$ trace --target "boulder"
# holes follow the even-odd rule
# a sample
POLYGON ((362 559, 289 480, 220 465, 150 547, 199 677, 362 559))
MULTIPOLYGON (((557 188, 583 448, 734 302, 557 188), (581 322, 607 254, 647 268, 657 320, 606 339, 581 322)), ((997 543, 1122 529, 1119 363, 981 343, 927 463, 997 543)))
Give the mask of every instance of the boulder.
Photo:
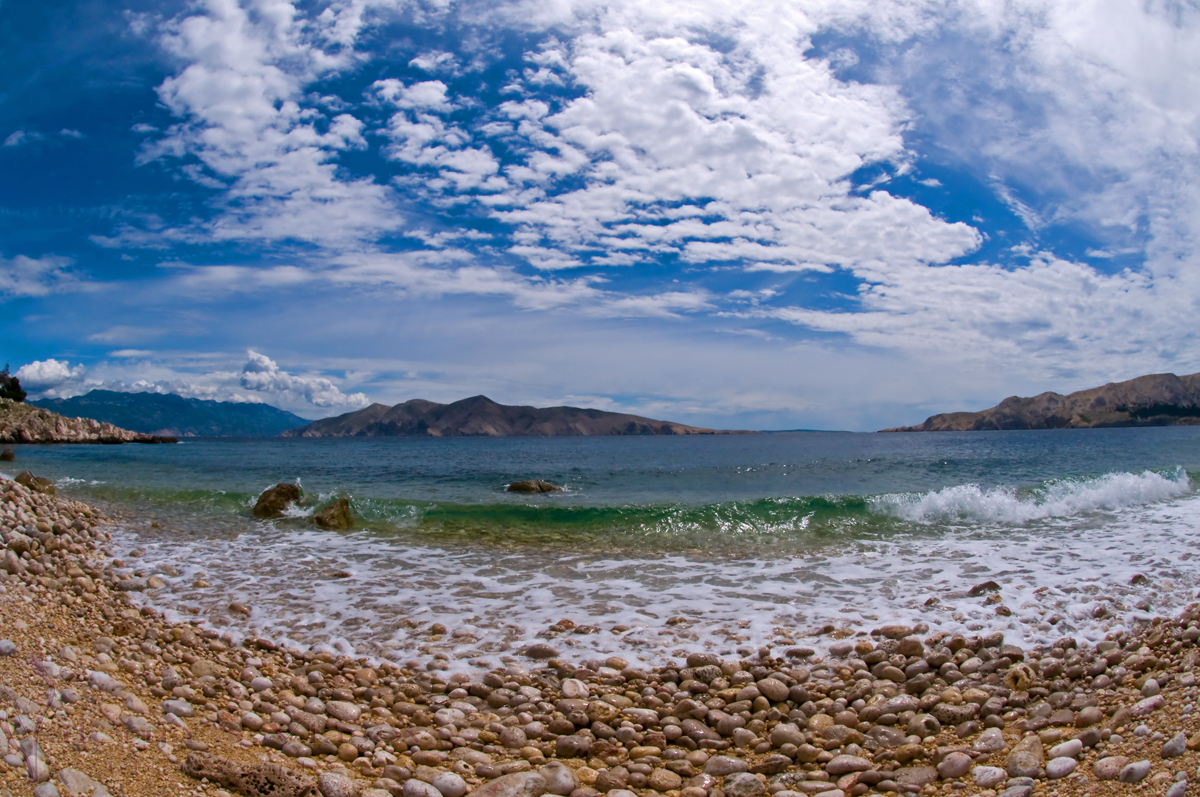
POLYGON ((301 491, 298 485, 285 483, 280 483, 275 486, 267 489, 259 497, 253 509, 253 516, 260 518, 267 519, 280 517, 289 505, 300 500, 301 496, 301 491))
POLYGON ((201 752, 191 752, 182 766, 183 773, 198 780, 206 778, 211 782, 218 784, 248 797, 313 797, 316 793, 316 784, 309 780, 278 764, 240 762, 201 752))
POLYGON ((47 478, 36 476, 29 471, 23 471, 16 476, 15 481, 32 490, 43 494, 52 495, 56 494, 56 488, 52 482, 47 478))
POLYGON ((338 498, 317 511, 313 516, 313 522, 321 528, 335 530, 342 530, 350 528, 354 521, 354 515, 347 498, 338 498))
POLYGON ((507 492, 528 493, 545 493, 558 491, 562 491, 563 488, 542 480, 523 480, 510 483, 507 488, 507 492))
POLYGON ((15 452, 10 448, 6 448, 0 451, 0 461, 9 461, 7 462, 15 461, 16 457, 15 452))

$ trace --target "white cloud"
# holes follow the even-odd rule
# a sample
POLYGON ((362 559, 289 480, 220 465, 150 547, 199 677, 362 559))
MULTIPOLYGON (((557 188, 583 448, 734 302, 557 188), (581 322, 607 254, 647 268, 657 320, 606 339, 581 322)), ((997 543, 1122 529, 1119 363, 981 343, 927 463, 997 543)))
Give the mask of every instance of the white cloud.
POLYGON ((240 382, 245 389, 261 392, 290 394, 302 397, 316 407, 363 407, 370 403, 363 393, 344 394, 327 378, 294 376, 279 368, 275 362, 260 353, 249 351, 247 361, 242 370, 240 382))
POLYGON ((77 139, 82 139, 85 137, 83 133, 77 130, 68 128, 63 128, 59 133, 59 135, 65 138, 77 139))
POLYGON ((60 361, 52 358, 42 361, 35 361, 22 366, 14 373, 25 389, 31 392, 43 392, 63 385, 69 382, 77 380, 83 376, 85 369, 81 364, 72 368, 68 361, 60 361))
POLYGON ((49 255, 38 258, 31 258, 21 254, 9 259, 0 256, 0 297, 33 297, 74 290, 86 289, 92 286, 69 269, 72 260, 64 257, 49 255))
POLYGON ((365 147, 361 121, 346 112, 330 118, 306 101, 305 86, 355 61, 354 49, 332 46, 350 42, 361 21, 363 4, 328 11, 314 19, 303 19, 289 3, 263 0, 242 6, 232 2, 207 4, 203 12, 171 20, 159 28, 161 46, 187 65, 157 87, 160 99, 180 120, 160 138, 147 142, 141 161, 196 156, 207 172, 192 170, 189 175, 200 184, 221 192, 213 201, 218 213, 211 221, 175 231, 127 227, 111 243, 151 246, 160 241, 291 240, 327 245, 364 240, 404 226, 390 189, 370 179, 341 179, 335 164, 338 152, 365 147))

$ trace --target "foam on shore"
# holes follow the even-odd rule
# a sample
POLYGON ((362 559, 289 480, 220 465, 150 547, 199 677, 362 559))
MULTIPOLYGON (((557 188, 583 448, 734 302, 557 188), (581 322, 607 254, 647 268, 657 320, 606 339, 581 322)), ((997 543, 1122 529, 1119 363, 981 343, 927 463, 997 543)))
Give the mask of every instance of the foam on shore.
POLYGON ((161 609, 239 635, 258 635, 400 660, 438 655, 449 667, 490 666, 528 644, 544 641, 572 660, 615 655, 651 666, 683 652, 705 650, 728 656, 770 646, 776 654, 796 646, 820 647, 838 637, 897 623, 967 633, 1001 631, 1016 644, 1043 643, 1067 635, 1095 640, 1137 618, 1172 614, 1196 596, 1200 574, 1192 559, 1200 506, 1186 473, 1115 474, 1091 480, 1049 484, 1037 491, 982 491, 972 486, 876 500, 880 511, 906 513, 911 525, 887 538, 843 539, 798 552, 749 556, 736 551, 682 550, 665 553, 576 551, 566 547, 435 544, 367 531, 339 535, 283 523, 256 523, 246 533, 197 534, 128 523, 113 530, 116 555, 143 574, 162 574, 168 586, 140 597, 161 609), (967 591, 986 580, 1001 586, 999 606, 967 591), (254 606, 249 619, 228 610, 230 598, 254 606), (565 618, 577 628, 558 632, 550 627, 565 618))

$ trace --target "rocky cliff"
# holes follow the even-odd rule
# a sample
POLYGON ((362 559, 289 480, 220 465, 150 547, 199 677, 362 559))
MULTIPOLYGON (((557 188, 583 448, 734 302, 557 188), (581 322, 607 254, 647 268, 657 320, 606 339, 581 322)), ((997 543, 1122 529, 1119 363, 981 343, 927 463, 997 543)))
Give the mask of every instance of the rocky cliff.
POLYGON ((374 404, 362 410, 322 420, 282 433, 286 437, 379 437, 402 436, 458 437, 467 436, 555 436, 727 434, 732 433, 624 414, 570 407, 539 408, 501 405, 482 395, 449 404, 442 404, 416 399, 391 407, 381 404, 374 404))
POLYGON ((1007 430, 1179 425, 1200 425, 1200 373, 1181 377, 1171 374, 1149 375, 1064 395, 1048 392, 1029 398, 1014 396, 1007 398, 995 407, 979 412, 956 412, 931 416, 921 425, 881 430, 887 432, 1007 430))
POLYGON ((136 443, 172 443, 177 442, 174 438, 143 434, 87 418, 72 418, 63 416, 46 409, 7 399, 0 399, 0 443, 89 443, 93 444, 136 443))

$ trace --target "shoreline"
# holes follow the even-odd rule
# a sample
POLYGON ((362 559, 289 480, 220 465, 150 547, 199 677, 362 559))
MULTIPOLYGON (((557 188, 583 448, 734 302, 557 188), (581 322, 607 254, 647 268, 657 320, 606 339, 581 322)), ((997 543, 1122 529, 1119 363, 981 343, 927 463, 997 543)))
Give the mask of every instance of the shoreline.
POLYGON ((545 791, 577 796, 744 797, 910 793, 983 794, 1123 794, 1140 787, 1096 776, 1123 772, 1154 792, 1179 797, 1200 761, 1200 725, 1194 711, 1200 608, 1190 604, 1180 619, 1158 618, 1092 646, 1071 644, 1022 650, 991 637, 916 636, 912 627, 884 626, 879 637, 849 638, 799 662, 766 657, 732 660, 695 652, 674 666, 639 671, 613 656, 593 670, 553 658, 551 649, 527 648, 506 670, 448 675, 432 657, 415 668, 280 646, 264 639, 236 640, 187 623, 168 623, 154 609, 133 607, 130 596, 139 585, 105 554, 107 520, 86 505, 0 480, 0 527, 5 539, 0 598, 0 648, 0 727, 6 752, 0 794, 35 794, 31 773, 63 794, 97 792, 67 768, 97 780, 113 795, 259 793, 252 784, 272 778, 298 793, 412 797, 535 797, 545 791), (183 769, 211 778, 206 786, 183 769))

